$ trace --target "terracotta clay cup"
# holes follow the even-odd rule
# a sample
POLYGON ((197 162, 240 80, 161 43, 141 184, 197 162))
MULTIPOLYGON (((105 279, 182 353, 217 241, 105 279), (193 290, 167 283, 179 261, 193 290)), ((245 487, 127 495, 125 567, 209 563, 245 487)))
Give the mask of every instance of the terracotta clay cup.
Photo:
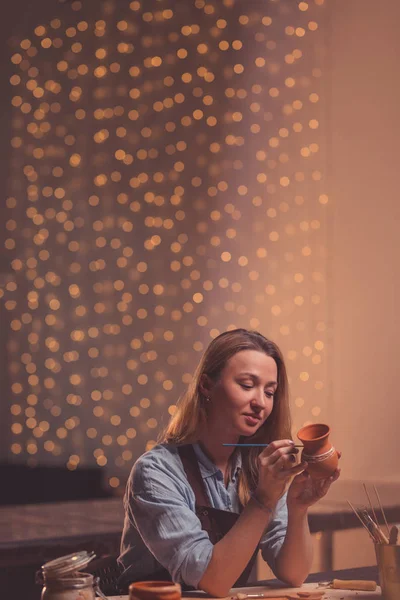
POLYGON ((325 424, 310 424, 300 429, 297 435, 298 439, 302 442, 304 446, 301 457, 303 461, 308 463, 307 471, 313 479, 323 479, 331 476, 336 471, 338 464, 338 456, 337 452, 329 440, 330 430, 329 426, 325 424))
POLYGON ((135 582, 129 585, 129 600, 181 600, 181 588, 180 584, 169 581, 143 581, 141 582, 135 582))

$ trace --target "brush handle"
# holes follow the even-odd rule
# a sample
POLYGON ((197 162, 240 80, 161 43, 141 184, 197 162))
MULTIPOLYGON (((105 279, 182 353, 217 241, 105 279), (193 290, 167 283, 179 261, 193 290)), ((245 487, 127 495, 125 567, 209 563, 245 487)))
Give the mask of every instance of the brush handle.
POLYGON ((377 587, 376 581, 360 580, 347 580, 333 579, 332 584, 333 589, 351 590, 370 591, 375 591, 377 587))
MULTIPOLYGON (((224 443, 221 445, 228 447, 267 447, 271 444, 250 443, 224 443)), ((298 448, 303 447, 303 445, 294 445, 292 446, 298 448)))
POLYGON ((397 544, 398 536, 399 531, 397 526, 395 525, 393 525, 390 530, 389 544, 394 545, 396 545, 397 544))

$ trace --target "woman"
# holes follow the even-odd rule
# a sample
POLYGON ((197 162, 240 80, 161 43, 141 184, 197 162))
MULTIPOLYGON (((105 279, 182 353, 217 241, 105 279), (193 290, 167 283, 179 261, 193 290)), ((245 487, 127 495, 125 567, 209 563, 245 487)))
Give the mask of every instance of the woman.
POLYGON ((301 585, 309 573, 312 559, 312 547, 307 518, 307 509, 326 494, 332 482, 338 478, 339 470, 329 479, 316 482, 306 474, 307 463, 297 464, 296 455, 298 451, 290 437, 290 423, 287 376, 282 354, 276 345, 257 332, 238 329, 220 335, 211 342, 198 367, 187 393, 181 400, 158 445, 138 459, 131 472, 124 501, 126 513, 119 560, 125 569, 120 581, 125 586, 135 580, 172 579, 188 587, 203 590, 214 596, 226 596, 233 585, 244 585, 259 548, 276 576, 293 587, 301 585), (270 444, 266 447, 239 448, 223 445, 241 443, 270 444))

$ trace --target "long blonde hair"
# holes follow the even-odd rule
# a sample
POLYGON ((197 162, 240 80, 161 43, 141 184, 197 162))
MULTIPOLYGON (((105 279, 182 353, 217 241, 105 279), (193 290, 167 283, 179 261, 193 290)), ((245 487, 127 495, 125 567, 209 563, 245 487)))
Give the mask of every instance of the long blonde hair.
MULTIPOLYGON (((179 400, 177 404, 177 409, 159 438, 159 442, 169 443, 179 445, 197 442, 201 428, 207 421, 206 400, 200 390, 200 382, 205 375, 214 382, 218 381, 220 374, 231 357, 242 350, 254 350, 262 352, 274 359, 276 363, 278 376, 272 411, 268 418, 255 434, 246 438, 246 442, 257 443, 269 443, 274 440, 291 438, 291 424, 289 407, 287 374, 282 354, 277 345, 258 332, 244 329, 238 329, 222 333, 211 342, 205 352, 195 372, 191 383, 186 392, 179 400)), ((239 478, 239 498, 243 506, 249 501, 252 492, 256 488, 258 480, 258 456, 263 448, 242 448, 242 468, 239 478)))

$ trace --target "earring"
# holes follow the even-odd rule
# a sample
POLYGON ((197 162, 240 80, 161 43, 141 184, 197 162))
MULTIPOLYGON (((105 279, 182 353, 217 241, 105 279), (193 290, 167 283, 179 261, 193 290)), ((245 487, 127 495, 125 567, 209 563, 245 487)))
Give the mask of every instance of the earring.
POLYGON ((205 398, 206 402, 209 402, 211 400, 209 399, 211 398, 207 397, 205 398))

